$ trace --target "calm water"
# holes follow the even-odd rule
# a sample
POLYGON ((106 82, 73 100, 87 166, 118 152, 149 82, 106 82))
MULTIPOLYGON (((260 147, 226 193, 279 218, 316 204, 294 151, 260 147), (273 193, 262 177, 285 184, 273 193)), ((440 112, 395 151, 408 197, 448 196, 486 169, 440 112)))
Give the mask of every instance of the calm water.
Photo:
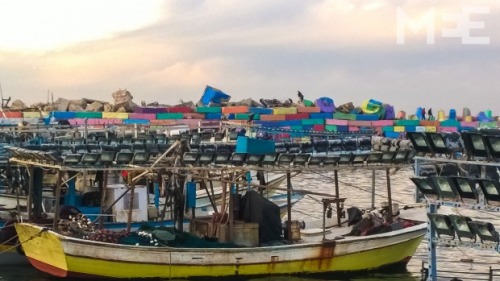
MULTIPOLYGON (((494 269, 500 269, 500 254, 488 251, 482 251, 465 248, 449 248, 439 247, 438 252, 438 275, 442 276, 441 280, 449 280, 453 277, 460 277, 464 280, 487 280, 487 274, 490 266, 494 269), (466 275, 459 272, 464 271, 477 273, 480 275, 466 275)), ((422 261, 427 259, 427 244, 425 240, 419 247, 413 258, 408 265, 406 273, 382 273, 366 275, 342 276, 329 275, 318 277, 280 277, 252 278, 246 280, 259 281, 302 281, 341 280, 364 281, 393 280, 411 281, 420 280, 422 261)), ((371 205, 371 171, 358 170, 354 172, 340 172, 340 181, 339 179, 341 197, 347 197, 346 207, 355 206, 368 209, 371 205)), ((401 209, 405 205, 413 206, 414 186, 409 179, 413 172, 409 167, 391 176, 392 197, 393 201, 399 203, 401 209)), ((334 188, 333 181, 333 173, 329 174, 305 174, 296 176, 292 180, 294 188, 313 190, 320 192, 333 192, 334 188)), ((0 267, 0 281, 37 281, 62 280, 59 278, 53 278, 34 269, 29 266, 19 266, 17 267, 0 267)), ((296 204, 295 210, 292 215, 294 219, 321 218, 321 197, 307 196, 296 204)), ((490 221, 498 228, 500 227, 500 213, 494 213, 448 208, 443 208, 439 213, 452 213, 470 216, 474 219, 490 221)), ((387 200, 385 171, 377 171, 376 178, 376 206, 380 206, 380 203, 387 200)), ((498 276, 493 280, 500 280, 500 270, 498 276)))

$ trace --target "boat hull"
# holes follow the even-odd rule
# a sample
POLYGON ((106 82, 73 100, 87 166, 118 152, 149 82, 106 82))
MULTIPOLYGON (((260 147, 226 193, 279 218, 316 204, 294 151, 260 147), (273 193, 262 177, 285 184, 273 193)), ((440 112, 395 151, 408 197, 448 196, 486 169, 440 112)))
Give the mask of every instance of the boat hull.
POLYGON ((323 242, 252 248, 197 249, 119 245, 65 237, 32 224, 21 223, 15 225, 29 261, 40 270, 59 277, 103 277, 126 278, 183 278, 209 276, 244 276, 286 274, 299 274, 337 272, 372 271, 396 264, 405 265, 414 253, 425 232, 425 224, 383 234, 323 242))

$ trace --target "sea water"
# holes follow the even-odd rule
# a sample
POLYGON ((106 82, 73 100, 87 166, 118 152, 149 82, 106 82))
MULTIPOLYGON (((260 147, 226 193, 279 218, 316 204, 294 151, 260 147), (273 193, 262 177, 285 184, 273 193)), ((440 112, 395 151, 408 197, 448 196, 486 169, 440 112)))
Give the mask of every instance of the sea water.
MULTIPOLYGON (((438 261, 438 274, 441 280, 450 280, 454 277, 459 277, 465 280, 487 280, 490 267, 500 270, 500 254, 492 251, 478 250, 467 248, 438 247, 437 251, 438 261), (469 272, 475 275, 469 275, 460 272, 469 272)), ((334 274, 310 277, 277 276, 247 279, 254 281, 312 281, 333 280, 370 281, 389 280, 414 281, 421 278, 422 261, 427 261, 427 243, 425 237, 407 267, 407 272, 395 272, 345 275, 339 276, 334 274)), ((355 206, 362 209, 371 208, 372 172, 367 170, 360 169, 355 171, 343 171, 339 172, 340 197, 346 197, 345 207, 355 206)), ((413 174, 412 168, 405 168, 391 175, 392 200, 402 208, 406 206, 415 206, 414 200, 415 186, 409 179, 413 174)), ((334 194, 334 184, 333 173, 314 173, 300 174, 292 178, 293 188, 334 194)), ((29 266, 13 266, 9 267, 0 267, 0 281, 37 281, 62 280, 58 278, 51 277, 29 266)), ((322 208, 321 197, 308 195, 294 206, 294 210, 292 214, 292 219, 304 220, 314 218, 318 219, 322 218, 321 212, 322 208)), ((439 213, 466 215, 474 219, 492 222, 500 230, 500 213, 452 208, 442 208, 439 213)), ((387 183, 385 171, 377 171, 375 177, 375 206, 380 207, 382 202, 387 202, 387 183)), ((500 280, 500 271, 496 271, 499 276, 494 277, 493 280, 500 280)))

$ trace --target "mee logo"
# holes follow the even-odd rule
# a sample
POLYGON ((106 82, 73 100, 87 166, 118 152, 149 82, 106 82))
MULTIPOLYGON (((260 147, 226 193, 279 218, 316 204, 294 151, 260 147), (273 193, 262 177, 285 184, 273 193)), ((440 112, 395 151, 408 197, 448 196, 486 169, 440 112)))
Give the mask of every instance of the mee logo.
MULTIPOLYGON (((462 7, 461 12, 457 13, 440 13, 442 23, 449 23, 453 24, 454 28, 443 28, 441 31, 441 37, 446 38, 457 38, 461 39, 461 43, 465 45, 483 45, 490 44, 490 37, 482 37, 472 36, 471 33, 473 30, 484 29, 486 25, 484 21, 477 20, 478 15, 490 14, 490 7, 484 7, 472 6, 470 7, 462 7), (475 20, 471 19, 474 15, 475 20)), ((435 44, 436 30, 436 20, 437 16, 434 8, 430 8, 424 15, 419 17, 417 20, 407 15, 403 9, 399 7, 397 9, 397 44, 401 45, 405 44, 406 34, 407 29, 416 35, 424 29, 426 30, 426 43, 431 45, 435 44)))

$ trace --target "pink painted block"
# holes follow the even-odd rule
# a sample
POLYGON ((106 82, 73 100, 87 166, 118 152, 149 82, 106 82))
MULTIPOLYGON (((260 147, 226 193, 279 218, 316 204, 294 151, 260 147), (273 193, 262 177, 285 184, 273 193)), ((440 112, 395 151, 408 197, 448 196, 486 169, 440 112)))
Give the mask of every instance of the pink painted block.
POLYGON ((156 119, 156 114, 154 113, 129 113, 128 119, 139 119, 152 120, 156 119))
POLYGON ((87 124, 90 125, 111 125, 122 124, 122 119, 116 119, 112 118, 110 119, 105 119, 91 118, 93 119, 88 119, 87 124))
POLYGON ((359 127, 355 126, 349 126, 348 130, 350 131, 348 132, 357 132, 361 129, 359 127))
POLYGON ((458 130, 458 128, 456 127, 440 127, 442 126, 438 127, 438 132, 457 132, 458 130))
POLYGON ((328 125, 333 125, 344 126, 348 126, 349 123, 348 120, 332 119, 325 119, 325 124, 328 125))
POLYGON ((82 118, 75 118, 73 119, 69 119, 68 122, 72 125, 84 125, 84 119, 82 118))
POLYGON ((461 121, 460 124, 461 127, 478 127, 479 123, 480 122, 474 121, 476 122, 472 121, 461 121))
POLYGON ((394 125, 394 121, 392 120, 378 120, 374 121, 371 121, 371 125, 375 127, 394 126, 392 125, 394 125))
POLYGON ((370 121, 364 121, 352 120, 348 120, 348 125, 351 126, 357 126, 361 127, 362 126, 366 126, 368 127, 372 125, 372 122, 370 121))
POLYGON ((198 128, 199 125, 201 121, 201 119, 178 119, 176 120, 175 120, 177 124, 180 124, 189 126, 190 129, 194 129, 198 128))
POLYGON ((90 125, 97 125, 101 124, 98 122, 103 119, 92 118, 88 118, 90 119, 87 119, 87 124, 90 125))
POLYGON ((205 118, 205 114, 203 113, 183 113, 183 118, 186 119, 203 119, 205 118))

